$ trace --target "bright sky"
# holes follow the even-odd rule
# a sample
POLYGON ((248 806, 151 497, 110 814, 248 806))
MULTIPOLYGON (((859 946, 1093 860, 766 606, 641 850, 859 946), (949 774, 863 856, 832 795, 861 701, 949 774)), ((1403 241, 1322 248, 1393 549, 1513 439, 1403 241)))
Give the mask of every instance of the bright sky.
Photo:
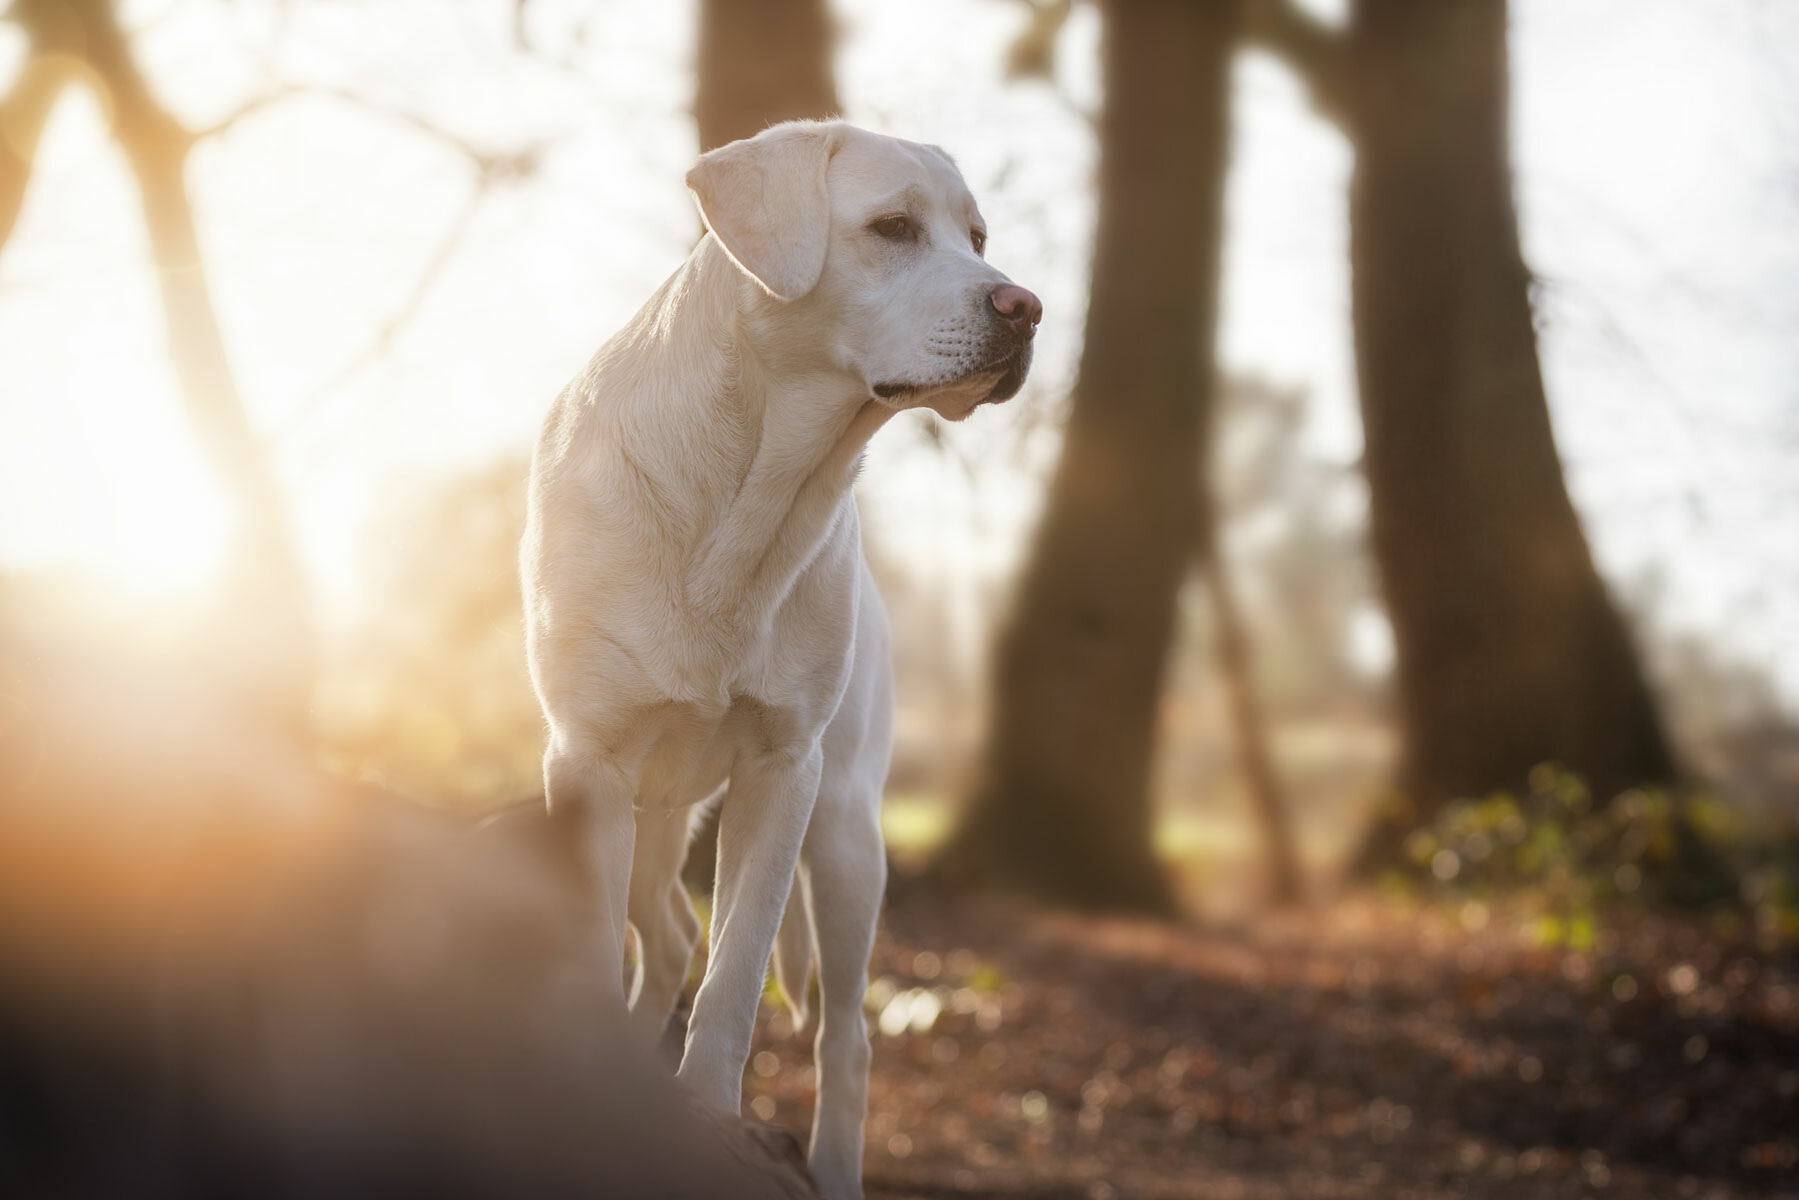
MULTIPOLYGON (((566 49, 581 13, 592 13, 572 72, 507 51, 509 3, 396 0, 380 8, 158 0, 126 6, 154 83, 183 117, 201 125, 281 82, 340 86, 498 149, 549 142, 542 172, 482 197, 456 250, 390 348, 346 374, 405 299, 470 200, 473 173, 463 157, 406 126, 327 98, 277 103, 201 149, 190 180, 226 337, 256 424, 269 438, 329 612, 352 611, 363 521, 418 478, 525 452, 549 398, 680 260, 697 226, 680 181, 694 150, 689 104, 692 15, 687 6, 538 0, 538 44, 566 49)), ((1520 0, 1515 21, 1515 135, 1527 256, 1539 275, 1543 349, 1561 448, 1603 567, 1621 589, 1653 572, 1664 581, 1666 615, 1774 668, 1791 697, 1799 690, 1799 412, 1799 5, 1733 0, 1520 0)), ((945 432, 950 454, 928 451, 915 423, 886 430, 864 476, 869 523, 892 551, 972 604, 1014 561, 1055 443, 1053 415, 1077 355, 1092 206, 1093 144, 1080 110, 1097 104, 1096 15, 1083 5, 1063 41, 1063 94, 999 78, 1023 6, 1001 0, 841 1, 840 87, 853 120, 946 145, 959 159, 991 222, 991 258, 1043 296, 1048 311, 1034 383, 1018 401, 945 432)), ((22 219, 0 264, 0 563, 96 570, 129 591, 178 592, 211 570, 227 535, 216 494, 186 434, 168 367, 135 195, 91 98, 71 94, 54 113, 22 219)), ((1343 203, 1349 147, 1308 112, 1296 83, 1270 61, 1252 56, 1240 66, 1222 351, 1226 366, 1310 389, 1312 445, 1347 462, 1356 456, 1343 203)), ((0 82, 15 71, 21 47, 0 37, 0 82)))

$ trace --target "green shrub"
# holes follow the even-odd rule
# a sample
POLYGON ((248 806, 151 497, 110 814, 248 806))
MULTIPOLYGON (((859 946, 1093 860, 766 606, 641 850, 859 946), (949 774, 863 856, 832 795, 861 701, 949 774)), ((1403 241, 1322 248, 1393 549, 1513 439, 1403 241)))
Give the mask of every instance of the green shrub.
POLYGON ((1762 828, 1744 817, 1741 809, 1710 793, 1633 789, 1599 803, 1580 777, 1550 763, 1533 769, 1523 795, 1501 792, 1453 803, 1406 839, 1404 882, 1428 895, 1502 901, 1522 909, 1543 941, 1572 945, 1592 941, 1595 913, 1617 906, 1698 908, 1753 921, 1758 935, 1789 945, 1799 940, 1799 852, 1791 832, 1762 828))

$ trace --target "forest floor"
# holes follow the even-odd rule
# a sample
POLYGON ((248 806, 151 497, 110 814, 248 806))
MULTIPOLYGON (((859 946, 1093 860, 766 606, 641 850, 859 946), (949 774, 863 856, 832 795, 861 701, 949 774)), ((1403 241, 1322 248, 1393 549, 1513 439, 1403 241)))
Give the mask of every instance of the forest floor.
MULTIPOLYGON (((1585 953, 1545 947, 1474 906, 1451 915, 1370 898, 1222 927, 1057 915, 997 902, 957 906, 919 897, 890 906, 873 968, 874 1055, 866 1166, 870 1200, 910 1197, 1116 1198, 1503 1197, 1799 1197, 1799 966, 1679 919, 1643 916, 1608 926, 1585 953)), ((753 1114, 806 1135, 812 1098, 809 1028, 796 1035, 785 1013, 763 1019, 745 1090, 753 1114)))

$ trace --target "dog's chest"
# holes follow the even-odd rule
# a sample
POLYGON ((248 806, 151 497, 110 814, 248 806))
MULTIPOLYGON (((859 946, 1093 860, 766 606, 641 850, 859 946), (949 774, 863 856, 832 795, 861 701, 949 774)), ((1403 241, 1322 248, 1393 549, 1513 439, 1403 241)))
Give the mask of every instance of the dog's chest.
POLYGON ((695 804, 716 788, 728 772, 738 741, 727 732, 729 709, 721 710, 711 705, 681 704, 664 706, 646 732, 649 740, 636 800, 639 808, 674 808, 695 804))
POLYGON ((736 586, 718 594, 695 594, 694 580, 700 569, 690 562, 685 570, 673 572, 662 609, 665 622, 658 644, 670 652, 669 698, 721 704, 743 696, 771 706, 806 705, 806 698, 821 687, 827 690, 851 651, 857 583, 861 570, 859 533, 851 504, 841 514, 798 514, 782 530, 795 536, 772 541, 759 558, 733 576, 736 586))
POLYGON ((789 709, 773 707, 753 698, 740 696, 722 707, 710 704, 670 704, 661 706, 645 729, 648 740, 637 796, 638 807, 677 808, 700 802, 722 784, 741 755, 771 752, 805 740, 796 726, 796 714, 789 709))
POLYGON ((854 577, 845 584, 822 562, 817 573, 809 572, 785 603, 752 626, 724 623, 705 626, 705 635, 688 621, 671 640, 695 648, 680 670, 664 678, 663 698, 635 722, 646 738, 640 805, 678 807, 698 802, 722 783, 743 754, 802 753, 819 738, 841 702, 854 660, 855 602, 854 577))
POLYGON ((837 574, 820 568, 803 576, 796 587, 777 603, 739 607, 723 613, 696 613, 670 605, 666 633, 659 645, 671 654, 659 681, 666 697, 722 723, 730 711, 792 712, 802 731, 808 716, 823 720, 831 706, 830 700, 851 654, 854 625, 853 585, 820 576, 837 574))

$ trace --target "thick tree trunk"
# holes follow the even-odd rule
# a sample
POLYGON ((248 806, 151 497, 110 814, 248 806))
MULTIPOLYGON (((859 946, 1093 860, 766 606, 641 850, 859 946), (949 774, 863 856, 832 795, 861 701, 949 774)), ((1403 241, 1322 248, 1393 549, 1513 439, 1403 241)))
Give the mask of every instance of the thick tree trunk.
POLYGON ((1563 480, 1547 411, 1513 203, 1508 147, 1506 6, 1503 0, 1359 0, 1352 13, 1345 112, 1358 153, 1351 196, 1353 302, 1373 540, 1394 632, 1406 744, 1399 784, 1408 801, 1385 814, 1364 848, 1364 867, 1388 861, 1407 830, 1450 798, 1519 786, 1535 764, 1553 760, 1583 774, 1600 794, 1674 775, 1672 756, 1628 635, 1596 570, 1563 480))
POLYGON ((218 637, 235 641, 226 657, 292 732, 305 728, 313 665, 307 591, 279 492, 262 444, 251 427, 223 343, 202 262, 183 175, 193 139, 157 101, 135 65, 109 0, 21 0, 16 12, 38 54, 78 57, 90 71, 89 82, 100 91, 138 185, 162 297, 169 350, 192 430, 239 513, 239 542, 233 557, 230 597, 234 620, 218 637))
POLYGON ((1151 765, 1166 660, 1196 536, 1201 450, 1212 401, 1212 363, 1227 130, 1228 61, 1235 34, 1235 4, 1162 0, 1115 0, 1104 5, 1106 101, 1100 123, 1099 211, 1085 340, 1062 456, 995 662, 994 703, 982 781, 939 866, 947 882, 1015 886, 1061 902, 1097 907, 1169 908, 1169 891, 1152 849, 1151 765))
POLYGON ((772 124, 791 119, 832 117, 839 112, 832 65, 833 33, 827 0, 701 0, 697 63, 698 82, 695 109, 702 152, 754 134, 772 124))

